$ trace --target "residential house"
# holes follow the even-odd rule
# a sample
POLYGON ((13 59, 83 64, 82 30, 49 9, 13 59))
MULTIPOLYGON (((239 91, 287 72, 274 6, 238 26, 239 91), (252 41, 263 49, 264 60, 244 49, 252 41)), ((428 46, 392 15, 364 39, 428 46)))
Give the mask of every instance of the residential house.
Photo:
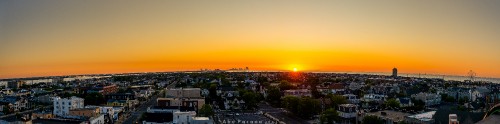
POLYGON ((317 87, 318 91, 325 95, 330 94, 330 93, 333 94, 345 94, 346 92, 345 87, 344 89, 344 84, 340 83, 334 83, 329 85, 328 85, 325 87, 320 87, 322 86, 317 87))
POLYGON ((345 97, 350 104, 356 104, 360 103, 360 99, 356 97, 358 96, 357 95, 351 94, 344 94, 343 96, 345 97))
POLYGON ((410 98, 397 98, 397 102, 398 100, 400 104, 400 107, 409 107, 414 105, 411 100, 410 98))
POLYGON ((342 119, 342 122, 347 123, 354 121, 355 121, 357 114, 357 106, 353 104, 342 104, 338 106, 337 111, 339 115, 339 117, 343 118, 342 119))
POLYGON ((425 106, 432 106, 436 105, 441 104, 441 96, 439 94, 427 93, 422 92, 420 93, 411 95, 412 98, 423 101, 425 104, 425 106))
POLYGON ((157 106, 163 107, 176 106, 190 107, 194 107, 197 110, 201 109, 201 108, 205 103, 205 99, 203 98, 157 98, 157 106))
POLYGON ((284 93, 285 96, 292 96, 301 97, 308 96, 306 97, 311 97, 312 95, 311 91, 308 89, 297 89, 293 90, 285 90, 284 93))
POLYGON ((29 102, 27 98, 23 97, 15 96, 4 96, 1 102, 9 103, 9 108, 10 106, 12 110, 17 112, 18 111, 26 110, 31 108, 32 107, 30 102, 29 102))

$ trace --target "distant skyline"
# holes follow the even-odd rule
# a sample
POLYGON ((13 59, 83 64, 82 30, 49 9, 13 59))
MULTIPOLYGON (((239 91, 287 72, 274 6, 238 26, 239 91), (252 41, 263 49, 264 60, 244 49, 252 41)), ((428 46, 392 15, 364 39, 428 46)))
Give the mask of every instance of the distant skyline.
POLYGON ((34 1, 0 0, 0 79, 60 75, 177 71, 207 69, 227 69, 235 67, 248 67, 253 70, 301 71, 372 72, 391 72, 393 67, 397 67, 400 73, 421 73, 447 75, 466 75, 471 69, 480 77, 500 77, 500 1, 470 1, 466 0, 446 1, 399 1, 395 0, 373 1, 337 1, 315 0, 301 1, 287 0, 265 1, 257 0, 247 1, 219 0, 209 1, 171 0, 133 1, 92 1, 40 0, 34 1))

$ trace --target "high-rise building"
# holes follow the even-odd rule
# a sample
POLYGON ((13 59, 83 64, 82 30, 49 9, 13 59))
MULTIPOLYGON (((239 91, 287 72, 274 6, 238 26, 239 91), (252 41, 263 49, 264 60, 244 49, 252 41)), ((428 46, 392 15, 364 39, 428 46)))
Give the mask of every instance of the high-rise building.
POLYGON ((397 77, 398 70, 396 69, 398 68, 393 68, 392 75, 393 77, 397 77))

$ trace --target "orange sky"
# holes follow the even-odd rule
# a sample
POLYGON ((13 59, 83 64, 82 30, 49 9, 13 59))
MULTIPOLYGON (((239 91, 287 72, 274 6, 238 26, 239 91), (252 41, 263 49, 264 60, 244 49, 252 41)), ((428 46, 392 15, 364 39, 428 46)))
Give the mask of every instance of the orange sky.
POLYGON ((197 70, 204 68, 214 69, 218 68, 249 67, 254 70, 289 70, 296 68, 302 71, 340 71, 389 72, 395 66, 403 73, 422 73, 464 75, 470 70, 474 70, 481 77, 500 77, 500 36, 496 33, 500 32, 499 1, 478 2, 466 1, 443 2, 407 1, 260 1, 124 1, 117 3, 106 1, 57 1, 41 0, 37 1, 0 1, 0 78, 6 78, 57 75, 162 71, 197 70))

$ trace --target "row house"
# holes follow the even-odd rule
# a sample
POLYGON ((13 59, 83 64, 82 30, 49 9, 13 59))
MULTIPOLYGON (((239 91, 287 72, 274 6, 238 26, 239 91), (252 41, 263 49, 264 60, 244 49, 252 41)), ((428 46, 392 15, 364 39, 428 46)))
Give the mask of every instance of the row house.
POLYGON ((291 96, 302 97, 306 96, 307 97, 311 97, 312 95, 311 91, 308 89, 297 89, 293 90, 285 90, 284 93, 285 96, 291 96))
POLYGON ((441 102, 441 96, 439 94, 427 93, 422 92, 420 93, 411 95, 412 98, 423 101, 425 104, 425 106, 430 106, 439 105, 441 102))
POLYGON ((4 103, 3 105, 7 105, 12 111, 16 111, 26 110, 32 108, 31 102, 26 98, 25 97, 13 96, 4 96, 2 100, 0 101, 4 103))
POLYGON ((345 90, 344 84, 340 83, 335 83, 325 86, 317 86, 318 91, 325 95, 330 94, 330 93, 333 94, 345 94, 346 92, 346 88, 345 90))

